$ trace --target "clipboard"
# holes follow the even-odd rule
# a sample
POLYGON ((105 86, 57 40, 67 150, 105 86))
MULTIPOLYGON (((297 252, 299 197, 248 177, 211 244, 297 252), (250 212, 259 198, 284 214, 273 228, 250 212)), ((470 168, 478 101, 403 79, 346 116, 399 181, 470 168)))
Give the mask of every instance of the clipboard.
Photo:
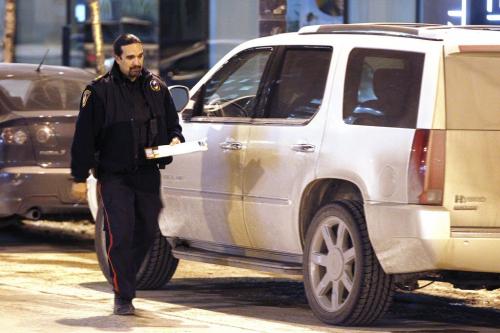
POLYGON ((163 145, 152 147, 145 148, 145 154, 147 159, 153 159, 184 154, 203 151, 208 151, 207 139, 205 138, 200 140, 181 143, 174 145, 163 145))

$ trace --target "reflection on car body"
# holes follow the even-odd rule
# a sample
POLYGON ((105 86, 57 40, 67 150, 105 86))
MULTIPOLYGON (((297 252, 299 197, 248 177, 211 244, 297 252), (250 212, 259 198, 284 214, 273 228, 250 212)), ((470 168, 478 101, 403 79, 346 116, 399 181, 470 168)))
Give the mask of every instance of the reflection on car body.
POLYGON ((94 75, 84 70, 53 66, 42 66, 40 71, 36 71, 37 65, 19 64, 0 64, 0 217, 15 215, 21 215, 37 219, 43 213, 74 212, 82 212, 86 210, 86 203, 76 203, 69 196, 70 185, 69 162, 70 147, 82 91, 94 75))

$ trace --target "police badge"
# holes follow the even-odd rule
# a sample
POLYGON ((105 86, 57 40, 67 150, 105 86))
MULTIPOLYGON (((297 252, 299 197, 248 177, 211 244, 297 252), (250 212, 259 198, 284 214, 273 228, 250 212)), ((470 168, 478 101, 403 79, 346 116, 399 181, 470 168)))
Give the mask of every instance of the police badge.
POLYGON ((152 90, 156 92, 160 91, 161 88, 159 82, 155 79, 154 79, 150 81, 150 86, 152 90))

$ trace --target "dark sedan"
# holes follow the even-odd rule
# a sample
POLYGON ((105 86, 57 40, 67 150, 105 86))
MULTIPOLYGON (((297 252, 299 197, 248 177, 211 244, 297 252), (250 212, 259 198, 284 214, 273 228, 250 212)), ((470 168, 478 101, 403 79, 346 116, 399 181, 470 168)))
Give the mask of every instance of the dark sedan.
POLYGON ((82 91, 95 75, 80 69, 45 65, 40 68, 36 65, 26 64, 0 64, 0 217, 16 215, 37 219, 43 214, 81 212, 87 211, 87 204, 76 202, 70 197, 71 182, 70 177, 70 149, 82 91))

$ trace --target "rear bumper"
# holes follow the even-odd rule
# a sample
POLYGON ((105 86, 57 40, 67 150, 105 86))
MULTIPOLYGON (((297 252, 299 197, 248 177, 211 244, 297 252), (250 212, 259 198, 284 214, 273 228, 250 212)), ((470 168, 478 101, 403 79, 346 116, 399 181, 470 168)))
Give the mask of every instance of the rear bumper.
POLYGON ((452 237, 450 215, 448 211, 442 207, 396 204, 374 204, 366 203, 365 212, 370 239, 378 259, 386 273, 403 273, 420 272, 434 270, 453 270, 500 273, 500 262, 497 256, 491 254, 500 252, 500 238, 490 237, 479 237, 475 235, 460 235, 460 237, 452 237))
POLYGON ((53 168, 49 169, 35 166, 31 167, 16 167, 0 169, 0 217, 4 217, 17 214, 22 216, 30 209, 34 207, 40 208, 43 213, 78 213, 88 211, 87 203, 78 203, 71 199, 70 192, 72 182, 69 168, 53 168))

